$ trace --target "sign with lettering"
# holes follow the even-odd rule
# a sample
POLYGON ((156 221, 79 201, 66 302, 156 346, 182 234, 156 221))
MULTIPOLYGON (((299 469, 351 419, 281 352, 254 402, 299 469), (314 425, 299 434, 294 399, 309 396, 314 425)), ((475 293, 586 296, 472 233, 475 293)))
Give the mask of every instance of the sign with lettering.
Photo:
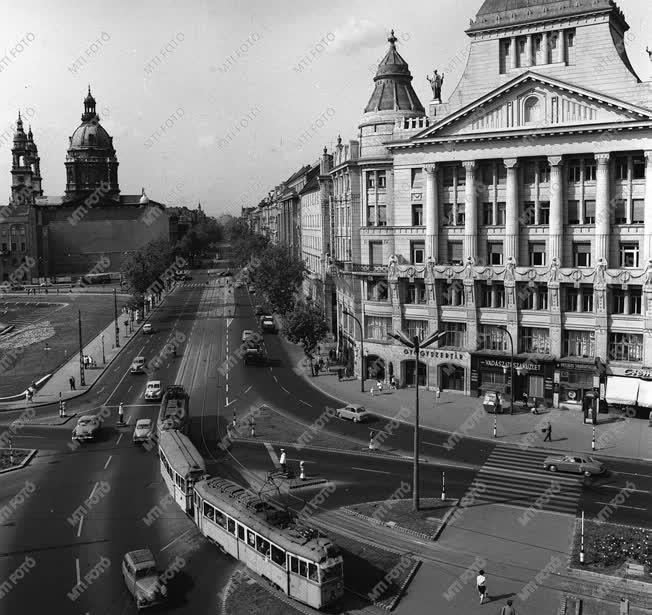
MULTIPOLYGON (((469 361, 469 353, 464 352, 441 350, 419 350, 419 356, 425 358, 431 358, 448 360, 469 361)), ((414 356, 415 352, 414 349, 404 349, 403 352, 406 355, 410 355, 414 356)))
POLYGON ((641 378, 652 379, 652 369, 624 369, 624 375, 630 377, 641 378))
MULTIPOLYGON (((479 366, 499 368, 510 368, 510 360, 484 359, 480 359, 479 366)), ((520 362, 516 360, 513 363, 515 369, 522 369, 530 371, 542 371, 543 366, 541 363, 525 362, 520 362)))

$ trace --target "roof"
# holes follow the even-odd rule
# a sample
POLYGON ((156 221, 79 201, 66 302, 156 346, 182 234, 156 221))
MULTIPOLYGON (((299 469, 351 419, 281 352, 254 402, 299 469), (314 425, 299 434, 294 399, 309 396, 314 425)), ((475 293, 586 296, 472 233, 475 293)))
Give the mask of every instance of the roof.
POLYGON ((184 477, 190 472, 194 472, 199 471, 206 472, 206 468, 204 460, 192 443, 185 435, 176 430, 161 430, 159 434, 159 448, 165 455, 172 468, 179 474, 184 477))
POLYGON ((88 122, 83 122, 74 132, 70 139, 69 149, 78 149, 93 148, 98 149, 113 150, 112 139, 104 128, 95 120, 88 122))
POLYGON ((127 553, 126 555, 130 558, 136 567, 137 567, 143 564, 150 564, 155 563, 155 559, 151 550, 149 549, 139 549, 127 553))
POLYGON ((309 171, 311 167, 311 165, 304 165, 304 166, 290 176, 283 184, 288 184, 298 178, 302 175, 309 171))

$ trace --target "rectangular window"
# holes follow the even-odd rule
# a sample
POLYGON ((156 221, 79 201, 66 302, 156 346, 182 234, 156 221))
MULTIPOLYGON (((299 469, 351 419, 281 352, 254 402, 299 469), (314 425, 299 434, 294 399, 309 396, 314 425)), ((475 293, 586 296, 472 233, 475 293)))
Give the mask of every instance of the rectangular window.
POLYGON ((593 312, 593 301, 594 295, 592 289, 583 289, 581 293, 581 306, 583 312, 593 312))
POLYGON ((521 329, 521 352, 531 353, 546 354, 550 354, 550 342, 549 329, 545 328, 533 328, 525 327, 521 329))
POLYGON ((21 251, 25 252, 24 251, 26 250, 26 246, 25 242, 21 242, 21 251))
POLYGON ((378 214, 378 218, 377 225, 380 226, 387 226, 386 205, 384 204, 379 203, 377 208, 378 214))
POLYGON ((487 202, 482 203, 483 213, 483 226, 493 226, 493 203, 487 202))
POLYGON ((587 224, 595 224, 595 218, 596 204, 595 200, 585 200, 584 203, 585 208, 585 212, 584 223, 587 224))
POLYGON ((383 246, 382 242, 378 241, 369 242, 369 261, 371 265, 383 265, 383 246))
POLYGON ((427 334, 428 330, 428 320, 420 320, 406 319, 405 324, 405 330, 409 338, 411 339, 416 336, 420 338, 420 339, 424 339, 427 334))
POLYGON ((646 167, 645 158, 641 156, 634 157, 632 162, 633 166, 633 180, 645 179, 645 171, 646 167))
POLYGON ((615 180, 628 180, 628 157, 620 157, 615 159, 615 180))
POLYGON ((259 536, 257 538, 257 546, 256 544, 257 551, 266 557, 270 557, 270 543, 266 540, 259 536))
POLYGON ((629 310, 630 314, 642 314, 642 288, 636 288, 630 289, 629 294, 629 302, 630 300, 629 310))
POLYGON ((15 241, 12 241, 11 244, 11 249, 12 251, 16 251, 17 249, 17 245, 15 241))
POLYGON ((319 579, 318 574, 318 570, 316 565, 312 563, 308 563, 308 578, 309 580, 314 582, 318 582, 319 579))
POLYGON ((462 186, 465 185, 466 181, 466 171, 465 167, 461 166, 457 166, 456 168, 457 172, 457 182, 458 186, 462 186))
POLYGON ((495 225, 500 226, 505 226, 506 218, 506 202, 497 202, 497 220, 495 221, 495 225))
POLYGON ((412 168, 411 171, 411 187, 414 189, 418 189, 422 188, 423 184, 423 170, 420 168, 412 168))
POLYGON ((290 571, 293 573, 298 574, 299 570, 298 559, 294 556, 289 555, 290 563, 290 571))
POLYGON ((441 281, 440 288, 441 289, 440 296, 440 301, 442 305, 459 306, 463 306, 465 302, 464 288, 460 280, 453 280, 450 284, 443 281, 441 281))
POLYGON ((386 189, 386 172, 384 171, 379 171, 377 176, 378 178, 378 188, 381 189, 386 189))
POLYGON ((366 297, 368 301, 387 301, 388 297, 388 284, 386 279, 374 279, 372 280, 367 280, 366 285, 367 289, 367 293, 366 297))
POLYGON ((487 186, 493 185, 493 164, 490 163, 486 164, 481 164, 480 168, 480 172, 483 184, 487 186))
POLYGON ((639 265, 639 248, 638 243, 620 243, 620 266, 627 268, 637 268, 639 265))
POLYGON ((367 208, 367 225, 370 226, 375 226, 376 224, 376 209, 375 205, 368 205, 367 208))
POLYGON ((627 216, 626 212, 627 206, 627 201, 624 199, 615 199, 615 224, 625 224, 627 221, 627 216))
POLYGON ((304 562, 306 561, 300 559, 299 562, 299 574, 303 577, 307 578, 308 574, 307 573, 307 562, 304 562))
POLYGON ((203 504, 203 516, 211 520, 214 520, 215 514, 214 516, 215 511, 213 507, 209 504, 205 502, 203 504))
POLYGON ((576 183, 580 182, 581 178, 581 166, 579 160, 570 160, 568 167, 568 183, 576 183))
POLYGON ((391 317, 366 316, 365 320, 366 326, 366 338, 386 341, 388 336, 388 331, 391 331, 392 325, 392 321, 391 317))
POLYGON ((423 204, 412 204, 412 226, 421 226, 424 224, 423 213, 423 204))
POLYGON ((547 201, 541 201, 539 204, 539 225, 548 225, 550 217, 550 203, 547 201))
POLYGON ((620 289, 614 289, 612 292, 612 313, 617 314, 626 314, 627 295, 627 291, 620 289))
POLYGON ((272 544, 271 547, 271 558, 273 562, 279 566, 283 567, 285 570, 286 564, 286 552, 272 544))
POLYGON ((443 186, 454 186, 455 167, 448 165, 443 167, 443 186))
POLYGON ((457 206, 457 210, 456 225, 459 226, 464 226, 465 222, 465 204, 463 203, 458 203, 457 206))
POLYGON ((250 547, 255 548, 256 546, 256 534, 250 530, 247 530, 247 542, 250 547))
POLYGON ((645 201, 642 199, 632 199, 632 224, 644 224, 644 213, 645 201))
POLYGON ((573 243, 573 263, 575 267, 591 267, 591 243, 573 243))
POLYGON ((507 351, 509 348, 509 341, 507 333, 495 325, 481 325, 479 333, 479 339, 481 348, 500 351, 507 351))
POLYGON ((239 540, 244 541, 245 539, 245 529, 242 525, 238 524, 237 526, 238 538, 239 540))
POLYGON ((406 303, 411 304, 422 304, 426 303, 426 292, 425 283, 421 280, 415 280, 415 282, 407 284, 406 295, 406 303))
POLYGON ((490 265, 503 265, 503 246, 502 242, 490 242, 487 249, 488 255, 488 260, 490 265))
POLYGON ((539 183, 549 183, 550 179, 550 168, 549 164, 545 161, 539 161, 539 183))
POLYGON ((454 220, 454 209, 452 203, 443 203, 443 216, 442 225, 447 226, 452 225, 454 220))
POLYGON ((584 181, 596 181, 596 163, 593 161, 585 161, 584 168, 584 181))
POLYGON ((491 308, 492 306, 493 286, 487 286, 486 284, 482 284, 480 288, 480 306, 483 308, 491 308))
POLYGON ((530 185, 535 183, 536 161, 527 161, 523 167, 523 179, 524 183, 530 185))
POLYGON ((498 183, 499 185, 504 184, 506 183, 507 171, 506 166, 502 163, 498 163, 497 166, 497 175, 498 183))
POLYGON ((411 264, 423 264, 425 261, 425 242, 419 241, 410 242, 411 264))
POLYGON ((592 330, 564 330, 563 351, 565 356, 573 356, 591 358, 595 356, 595 332, 592 330))
POLYGON ((643 358, 643 335, 624 333, 610 333, 609 338, 609 355, 608 357, 610 361, 619 361, 642 362, 643 358))
POLYGON ((567 200, 567 208, 568 224, 580 224, 579 217, 579 200, 567 200))
POLYGON ((228 532, 234 535, 235 535, 235 528, 236 524, 234 520, 230 518, 227 518, 227 528, 228 532))
POLYGON ((449 241, 447 246, 448 258, 449 263, 454 264, 462 264, 463 258, 463 243, 459 242, 449 241))
POLYGON ((546 243, 529 243, 528 248, 530 266, 544 266, 546 261, 546 243))
POLYGON ((466 323, 450 322, 442 322, 443 329, 447 334, 440 338, 440 347, 451 347, 462 348, 466 346, 466 323))
POLYGON ((371 189, 375 188, 375 177, 373 172, 369 172, 368 174, 367 172, 367 188, 371 189))
POLYGON ((571 312, 578 311, 578 302, 580 294, 579 289, 571 288, 566 288, 566 311, 571 312))
POLYGON ((535 205, 534 201, 523 201, 523 212, 521 218, 523 224, 528 225, 533 225, 535 222, 535 205))

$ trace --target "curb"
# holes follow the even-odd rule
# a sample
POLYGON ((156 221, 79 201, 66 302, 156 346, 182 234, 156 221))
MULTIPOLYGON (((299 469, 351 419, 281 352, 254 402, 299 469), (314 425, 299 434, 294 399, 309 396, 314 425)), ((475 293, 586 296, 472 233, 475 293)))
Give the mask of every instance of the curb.
MULTIPOLYGON (((0 404, 7 402, 18 401, 25 400, 25 396, 27 392, 27 389, 21 393, 11 396, 0 398, 0 404)), ((37 390, 48 380, 52 377, 53 373, 49 373, 51 374, 47 374, 35 382, 36 388, 37 390)))
MULTIPOLYGON (((18 470, 23 468, 30 463, 34 456, 37 454, 38 450, 36 449, 26 449, 31 451, 20 464, 1 470, 0 469, 0 474, 4 474, 9 472, 18 470)), ((27 450, 25 449, 13 449, 16 450, 27 450)))
MULTIPOLYGON (((43 422, 45 421, 26 422, 25 425, 36 426, 59 426, 63 425, 67 423, 79 414, 75 412, 76 413, 66 414, 65 420, 58 422, 43 422)), ((52 417, 55 418, 61 418, 59 417, 52 417)))
POLYGON ((11 332, 15 327, 15 325, 10 325, 1 331, 0 332, 0 337, 1 337, 11 332))
POLYGON ((412 567, 398 591, 388 605, 384 605, 381 603, 374 603, 375 605, 385 610, 392 611, 396 606, 403 596, 408 586, 411 582, 416 574, 422 563, 418 558, 412 567))
POLYGON ((330 482, 328 479, 308 479, 296 484, 287 486, 290 490, 314 486, 330 482))

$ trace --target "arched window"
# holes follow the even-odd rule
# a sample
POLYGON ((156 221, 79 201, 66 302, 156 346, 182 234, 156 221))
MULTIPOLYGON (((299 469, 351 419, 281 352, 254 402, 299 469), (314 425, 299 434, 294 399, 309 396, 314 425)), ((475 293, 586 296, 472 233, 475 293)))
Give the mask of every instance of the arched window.
POLYGON ((538 97, 534 96, 529 96, 526 100, 524 104, 524 120, 525 124, 539 121, 541 118, 541 113, 542 109, 541 102, 538 97))

